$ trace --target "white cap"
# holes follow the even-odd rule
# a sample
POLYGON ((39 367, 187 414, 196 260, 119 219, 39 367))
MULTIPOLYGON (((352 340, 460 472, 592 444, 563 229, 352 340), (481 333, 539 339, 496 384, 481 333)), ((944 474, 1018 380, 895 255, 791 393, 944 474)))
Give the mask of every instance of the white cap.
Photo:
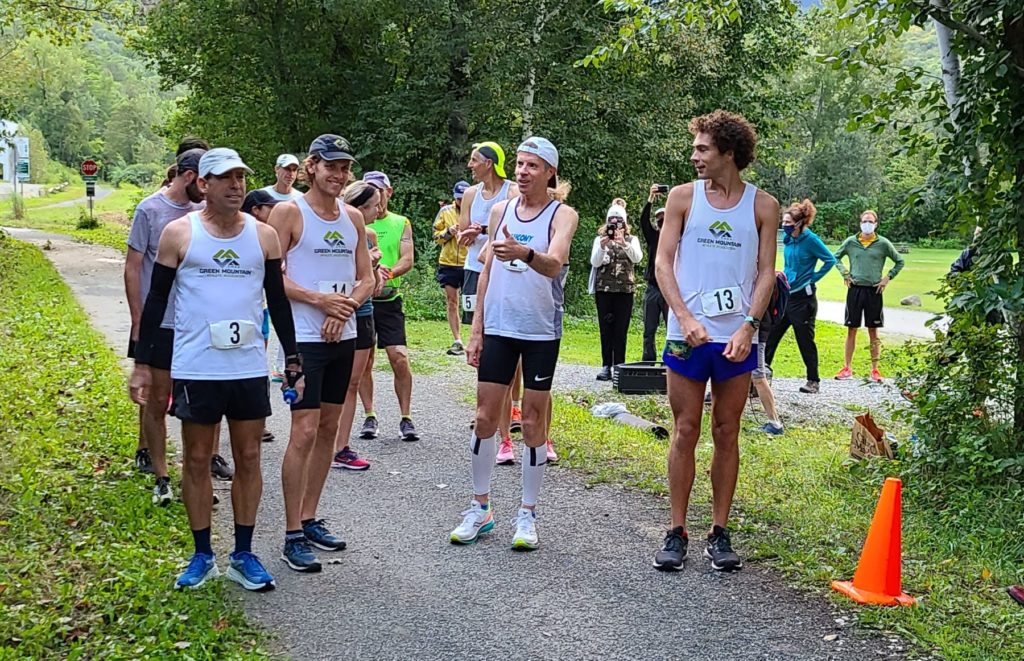
POLYGON ((606 215, 606 219, 616 217, 626 221, 628 217, 627 216, 627 212, 625 208, 616 204, 612 204, 609 208, 606 215))
POLYGON ((241 159, 235 150, 227 148, 215 148, 206 152, 200 159, 199 164, 198 173, 199 177, 204 178, 211 174, 217 176, 222 175, 234 169, 243 169, 251 174, 252 171, 241 159))
POLYGON ((529 138, 519 145, 516 152, 522 152, 534 154, 540 157, 551 166, 557 169, 559 162, 559 157, 558 152, 554 145, 548 140, 542 137, 535 136, 529 138))
POLYGON ((296 156, 286 153, 278 156, 276 163, 276 167, 288 167, 292 165, 299 166, 299 161, 296 156))

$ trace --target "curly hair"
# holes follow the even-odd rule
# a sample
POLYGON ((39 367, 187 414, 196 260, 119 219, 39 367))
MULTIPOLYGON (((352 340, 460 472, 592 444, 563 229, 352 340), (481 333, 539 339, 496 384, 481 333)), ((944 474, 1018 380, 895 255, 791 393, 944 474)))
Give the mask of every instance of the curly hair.
POLYGON ((743 170, 755 160, 757 136, 754 128, 743 116, 719 109, 708 114, 692 118, 689 124, 689 130, 695 136, 701 132, 710 135, 716 147, 723 154, 732 151, 735 164, 739 170, 743 170))
POLYGON ((795 223, 799 223, 804 227, 810 227, 813 222, 816 215, 816 208, 810 199, 805 198, 802 202, 794 203, 785 210, 784 215, 789 214, 795 223))

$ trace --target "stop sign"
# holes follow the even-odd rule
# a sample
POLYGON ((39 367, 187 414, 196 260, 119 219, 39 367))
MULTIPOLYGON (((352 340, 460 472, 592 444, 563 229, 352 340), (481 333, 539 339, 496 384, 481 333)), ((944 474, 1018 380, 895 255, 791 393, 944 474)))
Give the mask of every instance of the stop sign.
POLYGON ((82 175, 89 176, 95 176, 98 171, 98 165, 94 160, 89 159, 82 162, 80 169, 82 175))

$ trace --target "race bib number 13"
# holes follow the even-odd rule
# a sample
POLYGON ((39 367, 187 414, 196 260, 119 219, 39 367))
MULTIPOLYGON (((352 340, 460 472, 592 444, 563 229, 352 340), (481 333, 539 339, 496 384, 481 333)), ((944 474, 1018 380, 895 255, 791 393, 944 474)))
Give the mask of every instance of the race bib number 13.
POLYGON ((250 345, 256 333, 256 325, 250 321, 240 320, 226 320, 210 324, 211 346, 218 349, 232 349, 250 345))
POLYGON ((701 298, 703 312, 708 317, 715 317, 730 314, 739 313, 741 304, 741 292, 739 287, 726 287, 702 293, 701 298))

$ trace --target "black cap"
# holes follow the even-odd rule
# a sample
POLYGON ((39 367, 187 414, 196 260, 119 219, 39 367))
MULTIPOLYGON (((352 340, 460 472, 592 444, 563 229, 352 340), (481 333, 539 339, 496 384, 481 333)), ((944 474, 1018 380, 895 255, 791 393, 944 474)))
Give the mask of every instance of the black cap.
POLYGON ((251 213, 255 207, 264 206, 273 206, 281 202, 264 189, 257 189, 249 192, 244 199, 241 211, 245 213, 251 213))
POLYGON ((352 149, 350 144, 346 139, 334 134, 323 134, 315 139, 312 143, 308 151, 309 155, 313 155, 327 161, 342 160, 356 161, 351 154, 352 149))
POLYGON ((180 174, 186 171, 192 171, 198 173, 200 160, 207 150, 199 148, 193 148, 182 153, 178 156, 176 161, 178 174, 180 174))

